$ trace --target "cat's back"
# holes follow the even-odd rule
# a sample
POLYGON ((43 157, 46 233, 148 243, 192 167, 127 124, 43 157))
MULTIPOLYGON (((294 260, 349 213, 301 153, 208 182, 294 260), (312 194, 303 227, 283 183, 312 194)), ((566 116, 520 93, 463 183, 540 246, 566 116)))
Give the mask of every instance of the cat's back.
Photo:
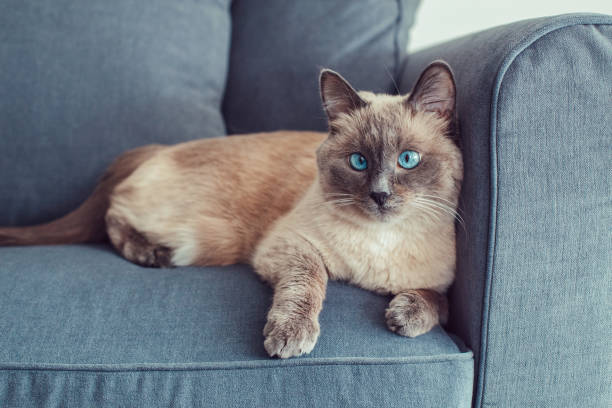
MULTIPOLYGON (((217 247, 232 250, 220 260, 203 259, 201 264, 230 263, 246 260, 259 239, 273 222, 292 208, 316 177, 316 149, 327 135, 314 132, 279 131, 275 132, 196 140, 159 149, 116 188, 111 198, 111 208, 137 230, 150 236, 157 237, 170 247, 195 247, 207 241, 209 247, 213 236, 217 247)), ((199 263, 192 258, 182 264, 199 263)))
POLYGON ((175 146, 168 151, 167 155, 176 176, 176 182, 183 187, 183 192, 191 192, 199 196, 215 194, 215 203, 220 205, 234 217, 250 223, 253 217, 265 217, 269 212, 274 218, 292 208, 298 198, 302 196, 317 175, 316 150, 327 134, 313 132, 283 131, 253 134, 194 141, 175 146))
POLYGON ((238 168, 255 172, 262 170, 268 171, 273 170, 277 164, 285 164, 287 170, 302 170, 299 166, 305 162, 314 163, 316 149, 326 137, 326 133, 302 131, 276 131, 272 132, 238 135, 216 138, 200 139, 171 146, 166 153, 180 168, 197 168, 214 167, 221 170, 229 168, 238 168))
POLYGON ((136 190, 146 193, 152 192, 150 187, 154 186, 157 193, 162 195, 171 190, 180 190, 186 194, 210 193, 202 188, 218 188, 216 195, 221 197, 226 191, 229 199, 251 193, 265 191, 278 193, 292 183, 302 185, 301 181, 312 181, 316 174, 316 150, 326 135, 318 132, 276 131, 276 132, 251 134, 214 138, 201 139, 158 148, 117 188, 117 193, 126 193, 136 190))

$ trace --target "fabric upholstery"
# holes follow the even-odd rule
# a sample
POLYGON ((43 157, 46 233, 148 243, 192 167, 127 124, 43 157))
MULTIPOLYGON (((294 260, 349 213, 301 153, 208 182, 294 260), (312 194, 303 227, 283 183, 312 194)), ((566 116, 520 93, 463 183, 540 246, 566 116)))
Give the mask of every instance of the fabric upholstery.
POLYGON ((112 0, 93 3, 79 0, 59 0, 51 2, 8 0, 0 4, 0 153, 0 225, 30 224, 49 220, 74 208, 92 191, 94 183, 112 159, 125 150, 149 143, 174 143, 204 137, 220 136, 225 133, 220 107, 226 77, 230 34, 229 0, 167 1, 112 0))
POLYGON ((246 266, 162 269, 142 268, 123 260, 109 246, 77 246, 0 248, 0 367, 0 406, 235 406, 335 406, 470 407, 472 392, 473 356, 440 328, 413 340, 391 333, 384 324, 384 311, 390 299, 344 284, 331 282, 321 317, 321 336, 313 352, 308 356, 286 360, 270 359, 264 351, 262 330, 273 292, 246 266))
POLYGON ((595 15, 568 15, 519 22, 472 35, 411 55, 399 87, 407 92, 423 67, 432 59, 443 58, 454 68, 458 86, 458 106, 465 166, 465 176, 461 202, 466 231, 458 229, 458 273, 451 295, 451 327, 473 349, 479 361, 476 406, 607 407, 612 399, 612 344, 610 338, 612 263, 610 199, 612 104, 610 81, 612 77, 612 16, 595 15))
POLYGON ((246 0, 235 0, 232 5, 233 30, 228 81, 223 107, 228 133, 247 133, 281 129, 322 130, 326 128, 325 116, 322 110, 318 90, 318 73, 324 67, 337 70, 359 89, 389 92, 394 90, 393 79, 406 52, 409 31, 420 0, 316 0, 288 2, 284 0, 267 0, 263 8, 259 2, 246 0))

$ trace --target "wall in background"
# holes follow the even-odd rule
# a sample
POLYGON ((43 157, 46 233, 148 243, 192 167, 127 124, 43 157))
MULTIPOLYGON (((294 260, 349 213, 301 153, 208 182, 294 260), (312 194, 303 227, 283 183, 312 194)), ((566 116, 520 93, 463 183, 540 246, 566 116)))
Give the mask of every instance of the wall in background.
POLYGON ((606 14, 612 14, 612 0, 422 0, 412 32, 411 41, 409 48, 411 52, 470 33, 519 20, 537 17, 576 12, 590 12, 606 14))

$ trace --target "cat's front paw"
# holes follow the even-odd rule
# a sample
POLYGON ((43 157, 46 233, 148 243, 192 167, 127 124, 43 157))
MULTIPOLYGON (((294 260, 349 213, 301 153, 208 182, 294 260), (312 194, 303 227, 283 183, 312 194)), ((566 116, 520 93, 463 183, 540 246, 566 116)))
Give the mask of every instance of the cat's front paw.
POLYGON ((264 329, 264 335, 265 337, 264 346, 269 355, 273 357, 287 358, 310 353, 315 346, 320 330, 318 322, 308 317, 284 315, 270 315, 264 329))
POLYGON ((408 291, 397 295, 390 303, 385 313, 386 323, 390 330, 403 336, 411 337, 415 337, 428 332, 439 322, 438 309, 424 299, 417 291, 408 291))

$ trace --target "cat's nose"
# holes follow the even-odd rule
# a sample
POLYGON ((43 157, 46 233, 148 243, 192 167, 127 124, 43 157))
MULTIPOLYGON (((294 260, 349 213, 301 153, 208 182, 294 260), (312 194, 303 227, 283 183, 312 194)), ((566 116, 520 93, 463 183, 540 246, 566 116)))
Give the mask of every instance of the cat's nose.
POLYGON ((370 198, 380 206, 383 206, 385 203, 390 194, 386 192, 382 191, 380 192, 371 192, 370 194, 370 198))

